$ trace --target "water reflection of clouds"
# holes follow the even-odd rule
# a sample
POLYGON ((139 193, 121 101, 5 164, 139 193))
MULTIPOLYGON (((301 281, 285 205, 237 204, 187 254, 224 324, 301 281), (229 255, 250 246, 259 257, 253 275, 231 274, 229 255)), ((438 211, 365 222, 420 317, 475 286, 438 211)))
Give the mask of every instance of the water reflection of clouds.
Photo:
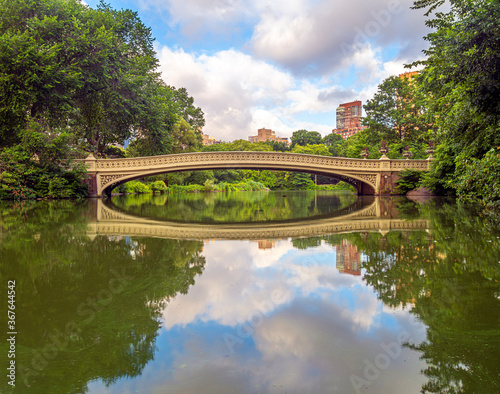
MULTIPOLYGON (((220 241, 205 243, 203 254, 206 259, 205 270, 186 294, 180 294, 165 308, 163 328, 157 342, 158 351, 154 361, 147 365, 141 376, 128 385, 119 381, 115 388, 123 388, 123 392, 216 393, 278 392, 299 393, 356 392, 351 380, 354 374, 363 380, 367 362, 372 364, 383 351, 382 345, 394 342, 399 334, 408 332, 411 342, 420 342, 426 333, 407 311, 393 309, 383 306, 372 289, 364 285, 361 277, 338 273, 335 247, 325 244, 305 250, 294 249, 290 240, 277 241, 273 249, 259 250, 256 242, 242 241, 238 242, 220 241), (232 347, 228 347, 227 337, 233 338, 232 347)), ((390 363, 361 391, 392 393, 419 392, 424 379, 418 373, 424 366, 416 353, 404 348, 398 356, 390 359, 390 363)))
POLYGON ((370 327, 370 317, 376 313, 376 298, 369 289, 362 285, 361 277, 339 274, 335 264, 336 259, 335 248, 324 244, 316 248, 302 250, 294 249, 290 240, 277 241, 275 248, 263 251, 258 249, 256 244, 251 242, 213 242, 205 244, 203 253, 207 261, 203 275, 196 280, 196 285, 185 295, 178 295, 165 310, 165 327, 170 328, 177 324, 185 325, 197 320, 204 321, 215 320, 225 325, 234 326, 249 319, 260 311, 262 305, 270 301, 277 307, 286 304, 297 297, 326 298, 342 304, 345 314, 351 314, 357 317, 352 321, 365 327, 370 327), (354 287, 358 288, 355 293, 348 290, 354 287))

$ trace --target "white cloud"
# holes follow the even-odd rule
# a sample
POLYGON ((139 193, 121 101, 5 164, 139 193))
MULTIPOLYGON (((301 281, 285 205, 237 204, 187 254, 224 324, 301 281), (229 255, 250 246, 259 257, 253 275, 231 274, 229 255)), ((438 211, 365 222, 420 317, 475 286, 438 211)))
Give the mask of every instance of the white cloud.
POLYGON ((193 40, 209 37, 216 40, 220 38, 226 39, 234 34, 252 35, 249 44, 250 51, 260 58, 274 62, 298 74, 315 75, 328 73, 339 69, 345 59, 361 44, 365 44, 369 41, 382 46, 399 43, 403 52, 409 57, 419 54, 423 45, 422 36, 427 33, 422 12, 409 9, 410 4, 402 0, 354 0, 347 2, 340 0, 282 0, 270 2, 263 0, 250 1, 245 0, 142 0, 142 7, 148 10, 152 8, 161 12, 168 12, 167 23, 172 27, 178 27, 183 37, 193 40))
POLYGON ((290 73, 283 71, 269 63, 234 50, 221 51, 211 55, 198 55, 186 53, 181 49, 176 50, 162 46, 158 51, 161 65, 160 70, 166 83, 178 87, 186 87, 190 95, 195 98, 195 105, 201 107, 205 114, 206 123, 205 132, 223 140, 233 140, 239 138, 247 139, 249 135, 255 135, 258 128, 264 127, 271 128, 283 136, 291 136, 292 132, 301 128, 305 125, 310 129, 326 133, 331 131, 332 126, 319 124, 312 122, 300 122, 294 119, 294 115, 301 112, 313 112, 329 111, 333 115, 338 104, 332 101, 326 103, 320 99, 320 95, 324 88, 302 79, 297 81, 290 73))
MULTIPOLYGON (((176 325, 184 326, 197 321, 216 321, 222 325, 234 326, 266 311, 273 310, 292 301, 296 297, 307 297, 313 294, 329 294, 339 288, 350 288, 362 283, 361 277, 340 274, 335 265, 336 250, 330 245, 324 244, 317 248, 302 250, 294 249, 291 240, 282 240, 277 242, 274 248, 269 250, 260 250, 256 242, 236 242, 218 241, 205 244, 203 254, 206 258, 207 264, 202 276, 197 279, 196 284, 186 295, 177 295, 175 299, 170 301, 164 313, 165 327, 170 328, 176 325)), ((351 321, 354 326, 365 331, 370 327, 378 310, 376 295, 368 289, 357 293, 356 309, 343 312, 343 317, 351 321)))
POLYGON ((255 26, 251 44, 254 53, 259 57, 284 65, 295 73, 309 75, 323 74, 338 70, 344 66, 345 59, 350 57, 368 44, 387 46, 391 44, 399 44, 407 53, 418 53, 422 48, 423 42, 422 37, 426 31, 422 14, 409 9, 409 3, 397 0, 353 0, 349 2, 326 0, 303 2, 307 5, 296 12, 274 12, 262 14, 259 23, 255 26))
POLYGON ((168 18, 165 18, 165 22, 172 28, 179 27, 181 34, 186 38, 193 40, 204 39, 207 34, 211 35, 230 36, 232 33, 241 29, 239 24, 244 23, 253 18, 256 14, 250 2, 243 0, 141 0, 140 5, 143 10, 148 11, 152 9, 159 13, 168 14, 168 18))
POLYGON ((377 86, 384 78, 405 71, 402 65, 421 57, 422 37, 426 32, 422 12, 409 10, 409 4, 400 0, 353 0, 349 2, 337 0, 250 1, 240 0, 160 0, 142 0, 143 7, 167 11, 169 24, 180 27, 181 37, 197 38, 206 31, 216 42, 219 36, 229 43, 238 29, 248 29, 244 39, 251 37, 245 45, 209 53, 194 50, 190 51, 160 45, 158 49, 163 77, 166 83, 178 87, 186 87, 198 106, 204 111, 206 121, 205 132, 221 140, 246 139, 261 127, 272 128, 279 136, 290 137, 293 132, 300 129, 315 130, 326 136, 335 126, 335 109, 340 103, 360 99, 364 102, 372 98, 377 86))

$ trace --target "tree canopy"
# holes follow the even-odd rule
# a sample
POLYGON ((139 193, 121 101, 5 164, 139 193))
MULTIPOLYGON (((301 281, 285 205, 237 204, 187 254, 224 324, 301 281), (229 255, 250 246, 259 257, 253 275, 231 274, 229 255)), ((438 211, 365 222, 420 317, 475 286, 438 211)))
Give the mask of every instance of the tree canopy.
MULTIPOLYGON (((429 99, 429 107, 436 116, 439 142, 441 146, 437 153, 435 164, 427 184, 437 190, 446 190, 452 193, 458 191, 458 195, 469 194, 472 190, 469 186, 471 179, 467 174, 475 173, 467 169, 474 158, 481 161, 487 152, 500 146, 500 56, 500 4, 496 1, 489 0, 474 2, 462 0, 449 0, 449 9, 442 11, 439 7, 445 3, 441 0, 419 0, 414 2, 414 9, 427 9, 426 15, 431 18, 425 23, 434 30, 425 37, 431 46, 425 52, 426 58, 417 64, 425 67, 420 76, 421 84, 429 99)), ((483 174, 489 179, 496 164, 492 166, 488 158, 484 163, 479 163, 484 169, 483 174)), ((485 189, 493 190, 498 189, 491 180, 485 189)), ((485 199, 495 198, 493 193, 485 199)))
POLYGON ((390 143, 403 142, 408 143, 428 140, 427 130, 430 129, 431 123, 426 115, 426 106, 425 97, 418 88, 416 84, 407 77, 400 78, 395 75, 384 80, 378 87, 377 91, 372 99, 367 101, 367 103, 364 107, 367 114, 363 120, 363 124, 369 127, 371 142, 376 143, 384 140, 390 143))
POLYGON ((75 0, 46 0, 41 2, 29 0, 0 0, 3 12, 0 18, 0 103, 0 148, 20 142, 19 134, 26 126, 29 120, 34 120, 44 125, 48 132, 55 132, 63 128, 78 136, 86 144, 85 149, 100 154, 109 144, 121 143, 130 138, 150 138, 161 153, 168 153, 169 149, 165 144, 173 143, 174 138, 169 138, 169 133, 182 117, 196 133, 204 124, 203 112, 194 106, 194 99, 189 96, 185 88, 177 89, 165 84, 157 71, 158 61, 154 50, 151 29, 143 24, 136 13, 129 10, 115 10, 102 1, 95 10, 75 0))
POLYGON ((305 146, 306 145, 313 145, 320 144, 322 139, 321 134, 315 131, 308 131, 303 129, 296 131, 292 134, 291 141, 291 148, 297 145, 305 146))
POLYGON ((44 174, 53 181, 70 165, 69 158, 86 156, 90 152, 103 157, 112 144, 123 144, 128 140, 134 140, 128 155, 153 155, 196 150, 201 146, 201 128, 204 124, 203 111, 197 107, 185 88, 175 88, 163 82, 157 69, 159 64, 153 45, 151 30, 142 23, 136 12, 128 10, 115 10, 103 1, 94 9, 76 0, 0 0, 0 140, 0 165, 3 171, 0 181, 3 198, 19 194, 20 190, 41 197, 58 195, 37 189, 36 180, 44 174), (51 164, 40 156, 53 142, 63 140, 66 145, 51 164), (26 135, 36 136, 37 144, 30 143, 26 135), (27 174, 39 174, 28 179, 27 174), (30 160, 35 156, 42 160, 30 160))

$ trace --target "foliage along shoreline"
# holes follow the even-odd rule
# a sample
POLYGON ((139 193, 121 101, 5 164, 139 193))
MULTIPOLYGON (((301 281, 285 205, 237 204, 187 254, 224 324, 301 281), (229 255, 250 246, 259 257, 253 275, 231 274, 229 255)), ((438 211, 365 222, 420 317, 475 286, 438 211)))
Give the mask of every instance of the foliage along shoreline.
MULTIPOLYGON (((210 179, 207 179, 204 184, 174 185, 167 187, 163 181, 156 181, 147 183, 139 181, 130 181, 114 189, 113 195, 122 194, 126 195, 129 194, 168 193, 187 193, 220 192, 261 191, 283 191, 292 189, 272 189, 268 187, 263 183, 251 180, 234 183, 229 183, 225 182, 215 183, 210 179)), ((343 182, 333 185, 310 185, 306 188, 292 190, 313 190, 330 191, 334 190, 341 191, 355 191, 353 187, 343 182)))

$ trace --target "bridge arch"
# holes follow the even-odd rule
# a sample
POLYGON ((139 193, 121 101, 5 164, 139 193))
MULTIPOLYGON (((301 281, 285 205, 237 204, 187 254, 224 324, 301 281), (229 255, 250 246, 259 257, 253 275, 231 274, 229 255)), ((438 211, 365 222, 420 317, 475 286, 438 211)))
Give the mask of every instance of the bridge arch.
POLYGON ((365 194, 372 195, 376 193, 373 186, 357 176, 344 174, 339 171, 336 173, 328 173, 317 171, 292 169, 268 168, 261 166, 249 166, 229 167, 225 166, 221 167, 210 166, 205 168, 171 169, 137 175, 138 174, 125 175, 118 180, 112 180, 103 185, 102 193, 106 195, 110 195, 111 191, 120 185, 128 182, 132 180, 140 179, 144 177, 176 172, 189 171, 214 170, 240 169, 253 170, 263 170, 284 171, 308 173, 309 174, 327 176, 347 183, 355 187, 359 194, 365 194))
POLYGON ((158 156, 120 159, 95 159, 92 155, 84 160, 89 172, 93 196, 99 196, 110 193, 112 188, 131 180, 149 176, 172 172, 202 170, 233 169, 240 169, 294 171, 329 176, 346 182, 355 186, 359 194, 382 194, 388 185, 391 191, 398 172, 407 168, 426 170, 430 163, 426 160, 391 160, 387 158, 379 160, 357 159, 311 155, 283 152, 263 152, 246 151, 242 152, 199 152, 158 156))

